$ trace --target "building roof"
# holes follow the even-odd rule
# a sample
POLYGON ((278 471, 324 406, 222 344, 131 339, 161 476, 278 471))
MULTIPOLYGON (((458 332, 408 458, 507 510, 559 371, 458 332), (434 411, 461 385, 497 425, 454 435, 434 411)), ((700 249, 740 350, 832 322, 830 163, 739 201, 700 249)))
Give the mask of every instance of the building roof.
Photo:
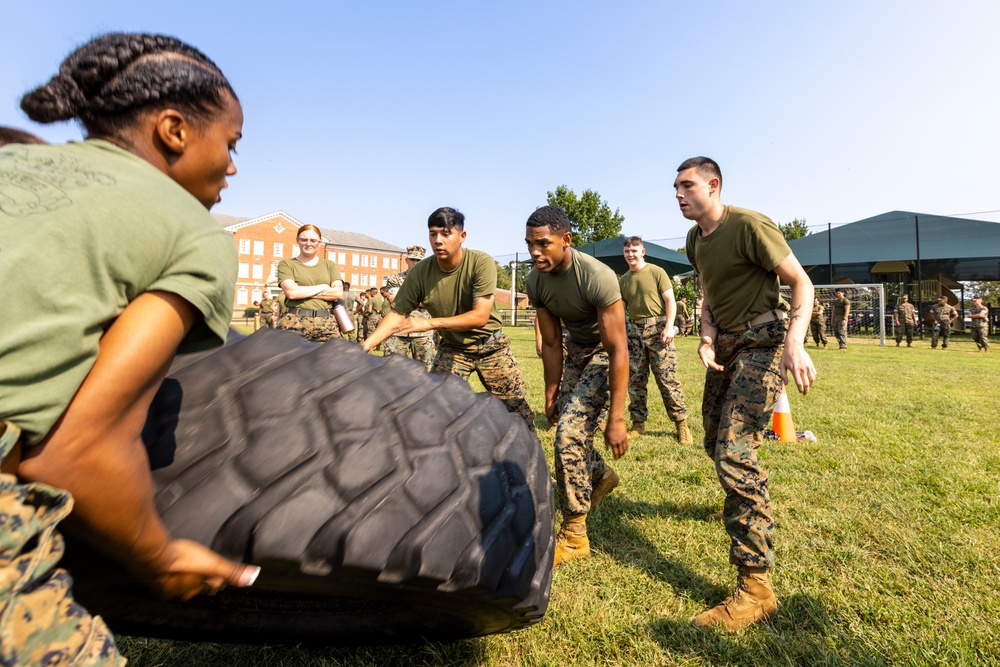
MULTIPOLYGON (((326 244, 349 248, 365 249, 391 253, 405 253, 405 249, 361 233, 321 228, 322 238, 326 244)), ((234 216, 212 213, 212 217, 229 232, 233 233, 241 228, 253 225, 263 221, 281 218, 298 228, 305 224, 283 211, 280 210, 253 218, 234 216)))
POLYGON ((405 249, 388 243, 362 233, 328 229, 323 229, 323 235, 325 240, 332 245, 350 248, 355 248, 370 249, 378 251, 394 253, 404 253, 405 249))
MULTIPOLYGON (((625 236, 619 236, 578 247, 578 251, 595 257, 610 267, 618 274, 623 274, 629 270, 628 266, 624 259, 623 251, 625 236)), ((646 250, 645 261, 650 264, 654 264, 660 266, 672 277, 692 270, 692 266, 685 255, 652 242, 644 241, 643 245, 646 250)))

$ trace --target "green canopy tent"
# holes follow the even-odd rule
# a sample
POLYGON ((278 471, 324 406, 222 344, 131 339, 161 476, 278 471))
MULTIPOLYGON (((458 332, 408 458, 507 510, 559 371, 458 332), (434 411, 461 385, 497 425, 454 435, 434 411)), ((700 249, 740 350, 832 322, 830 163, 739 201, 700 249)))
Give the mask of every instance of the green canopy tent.
MULTIPOLYGON (((578 247, 578 251, 595 257, 610 267, 617 274, 621 275, 628 271, 628 266, 624 260, 623 251, 625 236, 619 236, 578 247)), ((662 267, 671 277, 692 271, 692 267, 685 255, 651 242, 643 241, 646 251, 645 262, 662 267)))

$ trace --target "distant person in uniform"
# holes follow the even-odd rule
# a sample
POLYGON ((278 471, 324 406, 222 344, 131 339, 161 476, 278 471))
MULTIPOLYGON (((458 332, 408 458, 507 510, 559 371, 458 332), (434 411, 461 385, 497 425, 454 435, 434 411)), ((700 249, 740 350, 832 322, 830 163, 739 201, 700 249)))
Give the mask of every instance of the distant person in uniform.
POLYGON ((451 373, 465 380, 475 371, 484 388, 504 402, 508 411, 521 416, 531 432, 535 433, 534 414, 527 401, 527 387, 520 369, 510 349, 510 340, 503 331, 495 302, 497 274, 495 260, 483 252, 462 247, 466 236, 463 213, 449 207, 442 207, 432 212, 427 221, 429 240, 434 255, 419 262, 411 269, 399 290, 392 308, 363 346, 368 352, 393 333, 440 331, 441 341, 432 368, 434 373, 451 373), (408 315, 423 302, 431 318, 412 318, 408 315))
POLYGON ((984 306, 980 297, 974 297, 972 306, 969 310, 971 319, 970 328, 972 339, 977 345, 977 352, 982 351, 988 352, 989 348, 988 337, 988 315, 989 309, 984 306))
POLYGON ((847 349, 847 342, 848 320, 851 308, 850 301, 845 297, 845 293, 841 288, 836 291, 836 298, 833 303, 833 318, 834 334, 841 350, 847 349))
MULTIPOLYGON (((346 311, 353 322, 355 319, 355 314, 357 303, 357 295, 351 289, 350 283, 345 281, 343 284, 343 295, 342 302, 346 311)), ((353 331, 349 333, 345 333, 344 336, 347 340, 357 341, 359 333, 356 322, 355 327, 353 331)))
POLYGON ((717 162, 703 156, 684 160, 673 185, 682 216, 697 223, 687 232, 686 253, 701 283, 704 295, 699 353, 706 370, 702 408, 706 453, 714 459, 719 482, 725 492, 724 521, 730 541, 729 562, 737 568, 737 586, 729 598, 693 619, 697 627, 716 627, 727 630, 739 630, 776 612, 777 605, 768 574, 774 566, 773 535, 775 526, 766 473, 759 463, 757 453, 789 374, 803 395, 815 381, 816 371, 803 343, 814 293, 812 283, 791 251, 776 223, 759 213, 721 203, 722 174, 717 162), (791 305, 785 302, 779 289, 782 282, 791 287, 791 305))
POLYGON ((267 293, 260 302, 260 313, 261 325, 266 328, 274 328, 277 311, 277 302, 267 293))
MULTIPOLYGON (((436 344, 433 330, 407 334, 394 334, 384 341, 385 354, 398 354, 410 357, 423 363, 426 370, 430 371, 436 351, 436 344)), ((410 270, 425 257, 426 251, 423 247, 414 245, 407 248, 405 258, 407 269, 388 278, 386 284, 390 289, 390 293, 393 299, 405 280, 410 270)), ((430 319, 430 314, 420 303, 417 308, 409 313, 409 317, 415 318, 430 319)))
POLYGON ((822 344, 825 349, 828 343, 825 333, 826 324, 825 321, 825 308, 820 302, 818 298, 814 298, 813 306, 811 315, 810 326, 812 336, 817 348, 822 344))
POLYGON ((952 324, 958 316, 957 310, 947 303, 947 297, 943 295, 938 298, 938 303, 930 308, 930 313, 932 321, 932 332, 931 349, 936 348, 940 339, 942 349, 947 349, 952 328, 952 324))
POLYGON ((894 313, 894 323, 896 330, 896 347, 900 346, 905 332, 907 347, 912 347, 913 336, 918 320, 915 308, 908 300, 908 295, 904 294, 900 298, 894 313))
POLYGON ((366 340, 371 338, 372 334, 376 330, 382 319, 382 314, 384 303, 384 299, 377 288, 372 287, 368 289, 368 300, 365 307, 365 313, 367 318, 366 329, 366 340))
POLYGON ((676 302, 677 313, 675 323, 678 328, 679 333, 685 337, 691 333, 691 319, 687 304, 687 297, 681 296, 676 302))
POLYGON ((653 374, 668 417, 675 424, 678 440, 681 445, 692 445, 693 441, 687 422, 687 410, 682 389, 677 376, 677 356, 673 341, 676 333, 673 285, 668 274, 661 267, 645 262, 645 248, 640 236, 630 236, 624 241, 623 253, 629 270, 618 280, 627 317, 632 325, 627 333, 630 353, 629 410, 632 422, 632 434, 645 434, 645 421, 648 417, 647 390, 649 374, 653 374))
POLYGON ((355 312, 356 324, 358 335, 357 339, 359 343, 365 340, 368 334, 367 329, 368 320, 367 309, 367 304, 369 296, 367 289, 359 292, 355 312))

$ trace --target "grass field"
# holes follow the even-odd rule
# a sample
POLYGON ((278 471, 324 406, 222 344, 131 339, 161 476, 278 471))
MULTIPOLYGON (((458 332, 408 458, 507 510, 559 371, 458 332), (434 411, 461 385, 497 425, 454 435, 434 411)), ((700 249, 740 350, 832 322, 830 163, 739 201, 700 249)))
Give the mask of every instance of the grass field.
MULTIPOLYGON (((702 519, 721 506, 722 496, 712 465, 699 446, 680 448, 652 382, 648 434, 632 441, 627 456, 615 464, 623 482, 589 521, 593 556, 561 567, 555 572, 548 616, 526 631, 448 644, 337 649, 189 644, 123 637, 119 644, 133 665, 255 665, 280 666, 469 665, 1000 665, 1000 439, 998 435, 1000 350, 978 355, 968 338, 957 337, 948 350, 931 350, 927 339, 909 349, 853 340, 848 351, 809 349, 820 377, 807 397, 789 394, 796 428, 815 432, 818 443, 764 445, 760 455, 769 473, 777 526, 774 586, 781 607, 772 621, 733 635, 695 630, 689 619, 724 597, 735 582, 724 528, 702 519)), ((680 370, 696 442, 701 442, 700 401, 704 378, 692 337, 678 341, 680 370)), ((510 332, 537 411, 543 408, 542 367, 534 353, 531 329, 510 332)), ((553 429, 539 433, 551 462, 553 429)))

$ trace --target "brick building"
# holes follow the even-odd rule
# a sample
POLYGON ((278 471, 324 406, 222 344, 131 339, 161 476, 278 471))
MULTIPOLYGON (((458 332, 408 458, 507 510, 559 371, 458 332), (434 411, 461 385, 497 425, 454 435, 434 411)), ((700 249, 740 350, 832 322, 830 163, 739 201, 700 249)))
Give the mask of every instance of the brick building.
MULTIPOLYGON (((280 260, 298 256, 299 248, 296 242, 297 230, 304 224, 282 210, 254 218, 245 218, 215 214, 211 214, 234 238, 238 251, 239 265, 233 309, 235 315, 240 316, 244 309, 255 301, 260 301, 265 294, 276 295, 280 292, 277 282, 277 267, 280 260)), ((388 277, 402 270, 404 249, 360 233, 326 229, 322 229, 323 248, 316 254, 336 262, 344 280, 350 282, 353 291, 382 286, 388 277)))

